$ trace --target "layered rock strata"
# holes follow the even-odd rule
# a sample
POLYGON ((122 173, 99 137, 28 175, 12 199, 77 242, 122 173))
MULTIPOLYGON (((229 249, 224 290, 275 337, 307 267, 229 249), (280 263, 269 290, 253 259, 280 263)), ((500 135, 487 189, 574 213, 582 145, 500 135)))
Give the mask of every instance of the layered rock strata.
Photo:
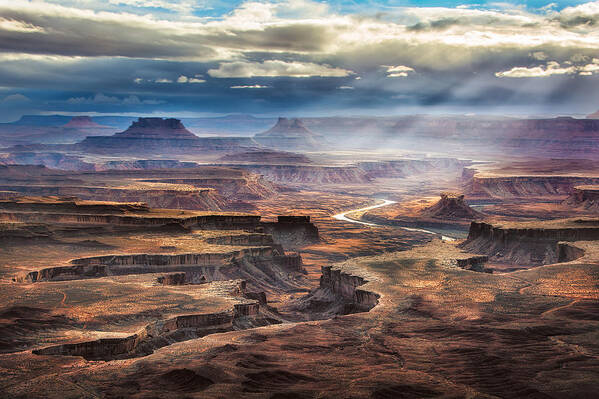
MULTIPOLYGON (((591 219, 569 219, 558 221, 504 225, 495 225, 483 222, 472 222, 467 240, 460 246, 470 252, 486 254, 494 261, 524 265, 538 265, 556 263, 560 260, 560 252, 565 251, 559 249, 558 243, 562 241, 570 242, 599 240, 599 220, 591 219)), ((561 258, 565 258, 566 254, 562 254, 561 258)))

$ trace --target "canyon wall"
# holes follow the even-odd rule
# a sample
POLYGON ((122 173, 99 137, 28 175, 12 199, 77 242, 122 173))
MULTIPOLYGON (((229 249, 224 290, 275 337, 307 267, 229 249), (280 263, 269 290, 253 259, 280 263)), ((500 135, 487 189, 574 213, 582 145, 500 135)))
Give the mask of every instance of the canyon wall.
POLYGON ((496 226, 483 222, 472 222, 467 240, 459 246, 469 252, 486 254, 494 261, 524 265, 538 265, 555 263, 559 261, 559 253, 558 242, 563 241, 571 242, 595 240, 599 240, 599 220, 574 220, 566 223, 562 226, 545 226, 541 224, 537 227, 519 226, 510 227, 496 226))
POLYGON ((339 269, 334 268, 331 266, 324 266, 321 268, 320 289, 330 290, 334 295, 339 297, 347 304, 346 309, 351 309, 354 311, 368 311, 378 304, 379 295, 375 293, 357 288, 369 282, 361 277, 346 273, 339 269))
POLYGON ((287 247, 296 247, 317 242, 320 240, 318 229, 310 220, 309 216, 279 216, 277 222, 262 222, 261 225, 266 233, 271 235, 277 243, 281 244, 287 247))
POLYGON ((0 185, 0 191, 15 191, 25 195, 40 196, 68 196, 75 197, 85 200, 128 202, 143 202, 155 208, 200 210, 219 211, 226 207, 226 202, 214 189, 195 189, 191 190, 151 188, 118 188, 77 185, 53 185, 49 183, 42 185, 29 184, 25 185, 0 185))
POLYGON ((129 336, 120 338, 106 338, 85 342, 64 344, 33 350, 35 355, 49 355, 80 356, 88 360, 113 360, 148 355, 156 349, 178 341, 199 337, 218 332, 232 331, 234 327, 233 323, 236 318, 241 317, 254 316, 258 314, 259 305, 255 303, 250 305, 237 305, 230 311, 216 313, 183 315, 165 320, 160 320, 150 324, 139 331, 129 336))
POLYGON ((365 171, 356 166, 323 166, 301 165, 269 165, 250 164, 246 165, 229 165, 247 170, 261 175, 271 181, 279 183, 304 183, 327 184, 350 183, 368 183, 370 179, 365 171))
POLYGON ((599 184, 599 177, 558 176, 487 176, 480 174, 476 174, 468 184, 466 190, 469 197, 511 198, 526 197, 543 197, 549 195, 569 195, 574 191, 574 187, 580 185, 599 184))

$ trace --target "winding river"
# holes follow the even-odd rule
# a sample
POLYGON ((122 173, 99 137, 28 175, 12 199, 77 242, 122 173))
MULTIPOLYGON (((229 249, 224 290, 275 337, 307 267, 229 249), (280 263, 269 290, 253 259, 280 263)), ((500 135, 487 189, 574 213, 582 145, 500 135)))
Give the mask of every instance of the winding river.
POLYGON ((366 222, 359 220, 350 218, 346 215, 356 212, 361 212, 386 206, 397 203, 397 201, 383 199, 383 202, 379 204, 367 207, 351 210, 341 213, 332 216, 334 219, 347 222, 369 226, 374 227, 395 227, 403 229, 409 231, 421 232, 434 235, 440 235, 442 240, 447 241, 454 241, 454 238, 442 235, 436 232, 424 229, 408 227, 406 226, 395 226, 383 225, 374 223, 366 222))

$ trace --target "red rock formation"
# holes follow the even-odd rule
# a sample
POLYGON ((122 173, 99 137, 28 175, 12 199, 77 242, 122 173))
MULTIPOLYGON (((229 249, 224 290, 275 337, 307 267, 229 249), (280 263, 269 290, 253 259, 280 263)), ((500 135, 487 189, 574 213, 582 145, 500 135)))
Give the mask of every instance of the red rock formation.
POLYGON ((599 220, 567 219, 555 221, 539 222, 533 225, 524 223, 519 224, 495 225, 483 222, 472 222, 467 240, 459 246, 472 253, 487 254, 494 261, 523 265, 525 266, 547 264, 558 262, 560 257, 558 243, 562 241, 572 242, 577 241, 591 241, 599 239, 599 220))
POLYGON ((428 217, 440 219, 475 219, 483 216, 482 214, 469 207, 464 200, 464 195, 452 193, 441 193, 441 199, 435 204, 422 210, 421 215, 424 217, 428 217))

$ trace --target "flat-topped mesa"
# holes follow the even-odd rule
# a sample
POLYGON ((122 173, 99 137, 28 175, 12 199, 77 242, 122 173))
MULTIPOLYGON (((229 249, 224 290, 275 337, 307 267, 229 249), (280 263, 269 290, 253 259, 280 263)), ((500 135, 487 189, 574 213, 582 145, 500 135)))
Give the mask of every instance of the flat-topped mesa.
POLYGON ((93 153, 122 153, 143 155, 147 154, 182 153, 194 153, 204 151, 238 151, 250 148, 259 147, 257 143, 248 137, 198 137, 185 128, 180 120, 171 118, 167 119, 159 118, 139 118, 137 122, 133 122, 127 130, 110 136, 90 136, 75 146, 78 149, 93 153))
POLYGON ((452 193, 448 192, 443 192, 439 201, 433 205, 422 210, 421 215, 427 217, 443 219, 475 219, 483 216, 482 213, 476 211, 466 204, 463 194, 452 193))
POLYGON ((109 128, 99 124, 95 122, 88 116, 75 116, 67 123, 62 127, 69 128, 109 128))
POLYGON ((315 150, 321 148, 324 143, 323 137, 307 129, 304 125, 302 121, 296 118, 290 119, 280 117, 276 125, 267 131, 255 135, 254 138, 257 142, 265 146, 269 147, 285 149, 308 150, 315 150))
POLYGON ((560 242, 592 241, 599 240, 599 219, 563 219, 538 222, 528 222, 497 224, 493 224, 482 222, 472 222, 467 240, 459 246, 469 252, 489 255, 491 261, 531 266, 555 263, 560 260, 560 242))
POLYGON ((165 119, 154 117, 152 118, 140 118, 129 127, 126 131, 114 134, 115 137, 140 138, 167 139, 197 139, 198 137, 185 128, 180 120, 172 118, 165 119))

